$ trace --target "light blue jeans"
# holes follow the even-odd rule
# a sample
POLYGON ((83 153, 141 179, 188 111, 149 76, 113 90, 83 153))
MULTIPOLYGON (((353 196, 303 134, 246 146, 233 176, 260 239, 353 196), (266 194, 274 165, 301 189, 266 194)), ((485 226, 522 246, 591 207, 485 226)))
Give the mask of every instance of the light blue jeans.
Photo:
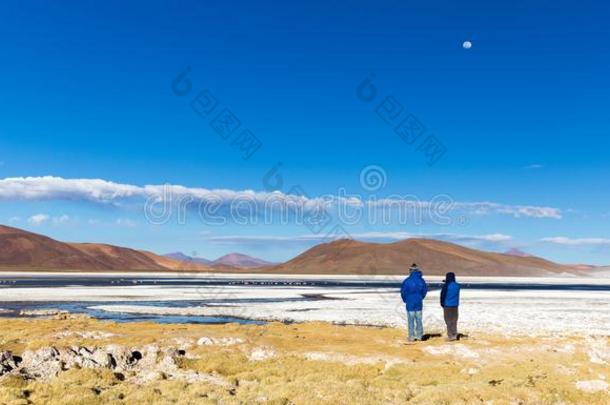
POLYGON ((409 340, 422 340, 423 334, 422 311, 407 311, 408 325, 408 336, 409 340))

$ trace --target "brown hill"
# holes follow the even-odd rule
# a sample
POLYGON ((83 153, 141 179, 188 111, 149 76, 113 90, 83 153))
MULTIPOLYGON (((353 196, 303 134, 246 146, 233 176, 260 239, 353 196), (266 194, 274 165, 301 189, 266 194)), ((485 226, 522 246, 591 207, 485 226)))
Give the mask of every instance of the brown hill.
POLYGON ((442 241, 425 239, 409 239, 387 244, 361 242, 348 239, 344 239, 315 246, 286 263, 272 267, 267 271, 275 273, 310 274, 379 274, 387 275, 406 274, 411 263, 417 263, 427 275, 443 275, 450 270, 464 276, 544 276, 563 273, 581 274, 577 269, 555 263, 533 256, 523 257, 476 250, 442 241))
POLYGON ((64 243, 45 236, 6 226, 0 225, 0 266, 5 268, 69 270, 176 270, 180 269, 191 270, 208 270, 206 266, 178 261, 149 252, 103 244, 91 243, 64 243))
MULTIPOLYGON (((256 269, 262 273, 313 274, 360 274, 364 275, 387 274, 405 274, 410 264, 415 262, 429 275, 443 275, 449 270, 464 276, 543 276, 567 273, 584 275, 592 273, 580 267, 560 265, 534 256, 525 257, 481 251, 441 241, 425 239, 409 239, 389 244, 369 243, 345 239, 315 246, 284 264, 256 269)), ((63 270, 95 270, 99 271, 126 270, 181 270, 245 272, 253 269, 224 265, 212 267, 208 265, 161 256, 150 252, 96 243, 64 243, 45 236, 6 226, 0 225, 0 268, 22 270, 34 269, 63 270)))

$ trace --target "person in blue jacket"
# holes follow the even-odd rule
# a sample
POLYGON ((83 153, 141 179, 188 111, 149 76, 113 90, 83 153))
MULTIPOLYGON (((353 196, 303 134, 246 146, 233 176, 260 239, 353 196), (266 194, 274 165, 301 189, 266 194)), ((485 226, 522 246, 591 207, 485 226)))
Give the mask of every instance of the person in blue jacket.
POLYGON ((440 294, 440 303, 443 308, 444 318, 447 328, 447 339, 453 341, 458 339, 457 325, 458 319, 458 312, 460 292, 460 285, 457 283, 455 275, 452 271, 446 274, 445 281, 440 294))
POLYGON ((413 341, 422 340, 423 334, 422 312, 423 308, 423 301, 427 293, 427 285, 418 266, 414 263, 410 268, 410 276, 404 280, 401 286, 401 296, 403 301, 406 305, 407 316, 408 320, 408 340, 413 341))

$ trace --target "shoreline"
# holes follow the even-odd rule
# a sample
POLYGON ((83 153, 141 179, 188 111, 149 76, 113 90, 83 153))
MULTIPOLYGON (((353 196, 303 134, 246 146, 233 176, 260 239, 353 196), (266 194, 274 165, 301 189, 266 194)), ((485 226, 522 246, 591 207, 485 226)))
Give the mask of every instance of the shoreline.
MULTIPOLYGON (((104 278, 175 278, 226 279, 230 280, 237 279, 254 279, 293 280, 297 279, 310 280, 336 280, 361 282, 374 281, 400 282, 408 275, 348 275, 342 274, 338 275, 326 274, 286 274, 245 272, 241 273, 208 272, 194 271, 173 271, 169 272, 149 271, 122 271, 102 272, 80 271, 20 271, 0 269, 0 278, 5 277, 19 278, 46 277, 69 278, 73 277, 104 278)), ((481 283, 492 282, 542 284, 561 284, 566 285, 578 283, 595 285, 600 284, 610 284, 610 277, 578 276, 574 275, 523 277, 501 276, 458 276, 461 283, 481 283)), ((436 283, 444 280, 444 276, 428 276, 424 275, 425 279, 436 283)))

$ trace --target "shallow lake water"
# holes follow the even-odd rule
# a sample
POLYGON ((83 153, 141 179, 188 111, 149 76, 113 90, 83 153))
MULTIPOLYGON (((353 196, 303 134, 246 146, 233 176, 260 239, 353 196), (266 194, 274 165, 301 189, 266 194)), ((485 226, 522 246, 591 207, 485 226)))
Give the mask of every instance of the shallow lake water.
MULTIPOLYGON (((316 277, 284 279, 280 278, 220 278, 200 276, 194 277, 185 276, 156 278, 152 277, 88 276, 52 275, 53 276, 0 277, 0 308, 6 310, 0 316, 9 317, 19 316, 22 310, 56 309, 73 313, 85 313, 98 319, 121 322, 152 321, 162 323, 260 323, 265 321, 249 319, 245 316, 206 316, 194 314, 179 314, 180 309, 237 305, 267 308, 281 305, 334 300, 333 294, 344 290, 354 297, 362 294, 366 295, 383 290, 385 294, 393 295, 393 289, 398 294, 400 282, 383 280, 315 278, 316 277), (123 291, 111 300, 103 296, 84 299, 69 299, 28 300, 27 294, 35 295, 40 292, 84 289, 91 288, 98 292, 123 291), (180 292, 169 299, 134 298, 130 296, 120 297, 125 290, 132 290, 132 286, 140 290, 167 291, 171 290, 180 292), (193 291, 205 291, 224 287, 234 288, 240 291, 247 291, 249 296, 241 298, 239 293, 228 297, 219 294, 209 297, 203 293, 194 295, 193 291), (135 301, 140 308, 150 308, 152 313, 139 313, 103 310, 99 307, 129 305, 135 301), (7 300, 6 296, 9 291, 14 293, 20 291, 27 292, 23 298, 7 300), (275 295, 269 291, 294 291, 295 294, 275 295), (164 308, 167 313, 153 313, 155 308, 164 308), (308 289, 312 289, 312 294, 302 293, 308 289), (325 290, 332 291, 331 295, 325 296, 325 290), (192 299, 193 295, 201 299, 192 299)), ((610 283, 591 283, 578 279, 571 283, 557 283, 493 282, 461 283, 464 290, 483 290, 508 292, 512 291, 595 292, 610 292, 610 283)), ((442 285, 438 282, 429 282, 430 292, 437 291, 442 285)), ((328 307, 337 305, 329 302, 328 307)))

